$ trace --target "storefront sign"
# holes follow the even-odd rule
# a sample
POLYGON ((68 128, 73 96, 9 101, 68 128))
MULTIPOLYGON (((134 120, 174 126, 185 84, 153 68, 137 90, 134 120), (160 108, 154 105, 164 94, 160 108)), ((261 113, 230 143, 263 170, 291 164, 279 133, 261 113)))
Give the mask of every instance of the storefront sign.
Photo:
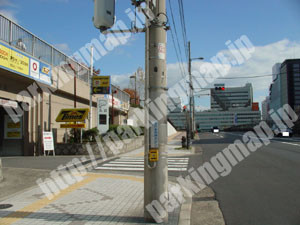
POLYGON ((86 124, 84 123, 80 123, 78 124, 62 124, 61 123, 60 128, 86 128, 86 124))
POLYGON ((25 54, 24 54, 19 51, 12 48, 1 43, 0 46, 0 67, 7 69, 22 75, 30 78, 50 85, 52 84, 51 79, 51 71, 52 73, 51 66, 50 66, 30 57, 25 54))
POLYGON ((96 76, 92 77, 92 90, 93 94, 110 94, 110 76, 96 76))
POLYGON ((20 116, 19 121, 20 122, 15 123, 9 115, 4 115, 4 138, 7 139, 22 139, 22 119, 20 116))
POLYGON ((55 155, 54 146, 53 133, 51 132, 43 132, 43 141, 44 151, 44 155, 46 155, 46 151, 53 151, 53 155, 55 155))
POLYGON ((98 98, 97 103, 97 108, 98 112, 97 119, 97 127, 100 133, 102 134, 107 132, 109 128, 109 106, 108 99, 104 98, 98 98))
POLYGON ((87 118, 89 111, 89 109, 87 108, 82 108, 80 109, 62 109, 56 119, 56 122, 82 122, 87 118))

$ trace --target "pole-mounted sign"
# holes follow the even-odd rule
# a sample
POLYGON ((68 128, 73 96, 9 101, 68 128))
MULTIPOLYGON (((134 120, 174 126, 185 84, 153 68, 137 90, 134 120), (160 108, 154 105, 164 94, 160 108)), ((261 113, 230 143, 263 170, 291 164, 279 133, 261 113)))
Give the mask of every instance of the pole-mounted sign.
POLYGON ((92 77, 92 93, 95 94, 110 94, 110 89, 111 83, 110 76, 96 76, 92 77))

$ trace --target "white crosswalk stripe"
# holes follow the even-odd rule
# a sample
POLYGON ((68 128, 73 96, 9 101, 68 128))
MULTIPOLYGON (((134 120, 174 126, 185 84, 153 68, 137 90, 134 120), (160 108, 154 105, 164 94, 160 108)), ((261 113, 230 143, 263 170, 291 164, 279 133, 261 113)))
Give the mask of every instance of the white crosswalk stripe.
MULTIPOLYGON (((104 164, 96 168, 96 170, 116 170, 135 171, 143 171, 144 169, 144 159, 141 157, 134 157, 136 158, 130 157, 124 157, 117 159, 104 164)), ((189 158, 179 158, 172 157, 168 158, 168 170, 171 171, 186 171, 188 166, 189 158)))

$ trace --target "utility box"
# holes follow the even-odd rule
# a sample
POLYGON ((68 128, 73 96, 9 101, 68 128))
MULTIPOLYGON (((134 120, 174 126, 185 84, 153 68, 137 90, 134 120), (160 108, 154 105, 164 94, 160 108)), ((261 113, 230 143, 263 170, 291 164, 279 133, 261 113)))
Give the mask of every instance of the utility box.
POLYGON ((115 0, 94 0, 94 16, 93 18, 94 26, 102 31, 106 30, 110 28, 114 25, 115 19, 115 0))

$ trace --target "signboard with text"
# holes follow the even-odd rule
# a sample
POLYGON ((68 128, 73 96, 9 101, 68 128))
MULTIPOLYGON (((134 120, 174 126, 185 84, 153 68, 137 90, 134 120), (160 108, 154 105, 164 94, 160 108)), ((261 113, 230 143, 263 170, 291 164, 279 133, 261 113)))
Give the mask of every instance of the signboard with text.
POLYGON ((58 115, 56 119, 56 122, 82 122, 87 118, 89 111, 89 109, 87 108, 81 108, 77 109, 78 108, 74 109, 62 109, 58 115))
POLYGON ((53 151, 53 155, 55 155, 54 146, 53 133, 51 132, 43 132, 43 141, 44 151, 44 155, 46 155, 46 151, 53 151))
POLYGON ((95 94, 110 94, 110 87, 111 85, 110 80, 110 76, 95 76, 93 77, 92 78, 92 93, 95 94))
POLYGON ((97 112, 98 110, 97 117, 97 127, 100 133, 105 133, 108 131, 109 127, 109 103, 107 98, 98 98, 97 103, 97 112))
POLYGON ((22 139, 22 118, 20 115, 19 119, 19 122, 15 123, 9 115, 4 115, 4 138, 7 139, 22 139))
POLYGON ((48 65, 39 61, 39 60, 33 58, 18 50, 12 48, 1 43, 0 44, 0 67, 19 74, 26 77, 51 85, 52 84, 51 77, 51 66, 48 65))

